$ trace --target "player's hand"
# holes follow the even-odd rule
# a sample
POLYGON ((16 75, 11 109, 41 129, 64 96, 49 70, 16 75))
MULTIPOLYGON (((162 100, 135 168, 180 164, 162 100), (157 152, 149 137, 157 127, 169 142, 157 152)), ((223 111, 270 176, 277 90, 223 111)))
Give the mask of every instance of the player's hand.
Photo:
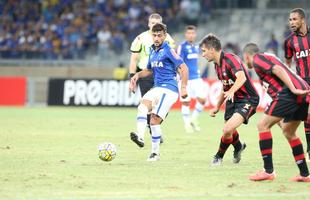
POLYGON ((186 98, 188 96, 187 92, 186 87, 181 87, 181 96, 182 98, 186 98))
POLYGON ((219 108, 215 107, 210 110, 210 115, 211 117, 215 117, 219 110, 219 108))
POLYGON ((229 100, 232 102, 234 101, 234 92, 230 90, 229 90, 225 92, 224 93, 224 97, 226 101, 229 100))
POLYGON ((138 79, 138 75, 136 74, 130 79, 129 90, 134 93, 135 93, 136 87, 136 83, 138 79))
POLYGON ((305 90, 297 89, 291 92, 295 94, 295 95, 302 96, 310 95, 310 90, 305 90))

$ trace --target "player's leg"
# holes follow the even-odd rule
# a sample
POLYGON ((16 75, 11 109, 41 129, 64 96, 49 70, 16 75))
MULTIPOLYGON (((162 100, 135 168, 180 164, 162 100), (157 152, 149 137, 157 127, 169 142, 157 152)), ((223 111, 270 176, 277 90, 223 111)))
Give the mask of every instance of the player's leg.
MULTIPOLYGON (((304 122, 304 128, 305 134, 307 145, 307 157, 309 161, 310 159, 310 114, 309 114, 308 115, 307 121, 306 119, 304 122)), ((308 114, 309 112, 308 110, 308 114)))
POLYGON ((138 107, 137 120, 137 132, 131 132, 130 134, 131 140, 135 143, 140 147, 144 147, 144 136, 145 130, 147 126, 147 115, 151 109, 152 103, 152 101, 146 99, 142 99, 141 102, 138 107))
POLYGON ((152 110, 151 121, 150 120, 151 125, 152 135, 152 145, 151 154, 148 159, 148 161, 158 161, 160 157, 160 147, 159 147, 161 136, 162 136, 161 123, 164 120, 173 104, 177 101, 178 95, 178 94, 168 89, 162 88, 155 88, 154 92, 157 94, 156 99, 158 99, 158 101, 155 105, 152 110))
MULTIPOLYGON (((190 116, 190 108, 191 92, 192 94, 191 88, 192 82, 190 79, 188 82, 187 88, 188 96, 186 98, 182 98, 180 95, 180 101, 182 105, 181 110, 183 120, 184 124, 185 131, 188 133, 192 133, 194 131, 191 125, 190 116)), ((180 81, 179 84, 179 90, 180 92, 181 85, 180 81)))
POLYGON ((188 133, 192 133, 194 131, 191 125, 190 116, 190 101, 181 101, 182 105, 181 109, 183 121, 184 123, 185 131, 188 133))
POLYGON ((200 131, 201 129, 199 125, 199 121, 198 120, 199 116, 204 109, 204 106, 206 102, 206 95, 207 93, 205 89, 205 84, 202 79, 197 79, 193 80, 192 88, 194 94, 192 95, 197 98, 196 99, 195 109, 193 111, 191 119, 191 123, 195 131, 200 131))
POLYGON ((220 142, 219 148, 217 153, 216 153, 212 162, 212 165, 220 165, 224 156, 226 151, 230 145, 233 141, 233 134, 237 127, 239 127, 244 121, 244 117, 239 113, 234 113, 230 119, 228 119, 224 125, 223 130, 223 134, 221 139, 220 142))
POLYGON ((300 121, 290 121, 292 122, 283 123, 283 128, 282 130, 284 135, 288 141, 292 149, 292 153, 294 157, 296 163, 299 169, 300 173, 300 174, 292 179, 292 181, 301 181, 310 182, 309 172, 305 158, 304 153, 303 147, 302 143, 300 139, 296 134, 297 129, 300 123, 300 121))
POLYGON ((273 180, 275 177, 272 158, 272 140, 271 127, 275 124, 282 120, 282 118, 281 117, 277 117, 265 114, 263 114, 263 116, 260 120, 257 125, 257 127, 259 134, 259 145, 264 164, 264 170, 260 171, 259 170, 256 174, 249 177, 250 180, 254 181, 273 180))

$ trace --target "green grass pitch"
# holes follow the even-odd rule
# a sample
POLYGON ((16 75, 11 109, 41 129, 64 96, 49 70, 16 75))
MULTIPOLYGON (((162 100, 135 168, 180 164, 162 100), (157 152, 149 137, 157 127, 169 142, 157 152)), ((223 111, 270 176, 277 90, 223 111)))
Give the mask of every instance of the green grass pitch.
MULTIPOLYGON (((298 174, 288 143, 282 135, 278 127, 273 127, 274 145, 274 162, 277 178, 272 182, 250 182, 247 177, 262 167, 262 160, 260 156, 258 145, 258 135, 255 125, 261 115, 260 112, 250 119, 250 124, 239 129, 241 140, 246 142, 248 147, 244 153, 240 164, 236 165, 232 163, 232 148, 230 148, 224 158, 223 166, 215 167, 210 166, 211 159, 217 149, 223 123, 223 113, 219 113, 216 118, 210 118, 206 112, 202 114, 200 120, 203 132, 186 135, 183 129, 183 124, 180 111, 172 111, 162 126, 165 141, 161 148, 161 161, 149 164, 146 160, 150 152, 150 136, 146 134, 146 146, 141 150, 129 140, 129 132, 135 129, 136 109, 120 108, 64 108, 58 107, 36 108, 14 108, 1 107, 0 112, 0 200, 155 200, 159 199, 180 200, 226 199, 235 200, 261 199, 265 200, 284 199, 310 199, 310 184, 304 183, 291 183, 288 179, 298 174), (105 141, 109 141, 115 144, 118 150, 115 160, 109 163, 101 161, 98 157, 97 145, 105 141)), ((299 134, 304 142, 305 140, 302 125, 299 129, 299 134)))

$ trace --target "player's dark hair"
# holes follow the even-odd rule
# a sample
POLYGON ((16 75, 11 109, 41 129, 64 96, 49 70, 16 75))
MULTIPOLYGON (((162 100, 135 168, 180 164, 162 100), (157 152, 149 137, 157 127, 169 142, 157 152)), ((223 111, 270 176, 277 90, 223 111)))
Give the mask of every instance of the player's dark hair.
POLYGON ((305 9, 299 8, 295 8, 291 10, 290 13, 298 13, 301 17, 302 19, 306 19, 306 14, 304 10, 305 9))
POLYGON ((196 30, 196 26, 192 25, 189 25, 185 27, 185 30, 196 30))
POLYGON ((221 43, 218 37, 211 33, 209 34, 203 38, 199 44, 200 47, 204 46, 203 45, 207 48, 213 48, 217 51, 221 50, 221 43))
POLYGON ((249 55, 253 55, 259 53, 259 48, 257 44, 253 43, 249 43, 247 44, 246 44, 243 50, 243 52, 249 54, 249 55))
POLYGON ((162 32, 167 33, 167 28, 165 24, 161 23, 156 23, 152 28, 152 32, 157 32, 164 31, 162 32))

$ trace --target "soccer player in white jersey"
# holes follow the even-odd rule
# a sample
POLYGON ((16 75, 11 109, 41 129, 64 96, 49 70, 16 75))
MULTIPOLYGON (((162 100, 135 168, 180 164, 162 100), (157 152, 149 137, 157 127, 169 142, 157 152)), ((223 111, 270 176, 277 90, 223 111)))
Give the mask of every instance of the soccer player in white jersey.
POLYGON ((160 140, 162 133, 160 124, 165 118, 173 104, 177 101, 179 92, 176 77, 178 71, 181 76, 182 80, 180 92, 181 96, 186 97, 187 93, 186 89, 188 77, 188 70, 186 65, 180 57, 168 44, 165 40, 167 34, 167 30, 165 25, 161 23, 157 23, 152 28, 152 36, 154 44, 152 45, 147 68, 137 73, 131 78, 130 87, 131 92, 136 90, 136 82, 141 78, 153 75, 154 79, 154 87, 143 96, 140 105, 138 106, 137 123, 137 133, 132 132, 132 140, 139 146, 144 146, 143 134, 147 125, 147 114, 151 112, 150 124, 152 136, 152 144, 151 153, 147 161, 157 161, 160 159, 159 148, 160 140))
POLYGON ((186 98, 179 97, 182 104, 182 109, 181 109, 186 132, 190 133, 194 131, 200 131, 201 129, 198 122, 198 118, 201 112, 203 111, 206 100, 206 94, 207 94, 204 81, 201 79, 200 74, 198 63, 199 45, 195 43, 196 35, 196 26, 188 25, 185 30, 185 41, 178 47, 177 52, 181 57, 184 61, 188 67, 189 73, 189 79, 187 87, 188 95, 186 98), (191 98, 196 99, 195 109, 192 113, 192 116, 190 116, 190 102, 191 98))
MULTIPOLYGON (((159 14, 155 13, 154 13, 149 16, 148 23, 149 30, 146 31, 138 35, 134 40, 131 45, 130 49, 131 53, 129 69, 130 77, 131 78, 138 72, 144 69, 146 69, 150 52, 151 45, 153 44, 152 36, 151 33, 151 29, 154 24, 162 22, 162 18, 159 14)), ((153 87, 154 81, 153 77, 152 76, 149 76, 139 79, 138 84, 140 89, 141 97, 145 94, 153 87)), ((171 48, 175 48, 174 40, 173 40, 171 36, 167 33, 167 35, 165 39, 169 44, 171 48)), ((150 114, 147 115, 147 121, 149 126, 150 117, 150 114)), ((131 135, 131 140, 132 138, 132 133, 131 135)))

